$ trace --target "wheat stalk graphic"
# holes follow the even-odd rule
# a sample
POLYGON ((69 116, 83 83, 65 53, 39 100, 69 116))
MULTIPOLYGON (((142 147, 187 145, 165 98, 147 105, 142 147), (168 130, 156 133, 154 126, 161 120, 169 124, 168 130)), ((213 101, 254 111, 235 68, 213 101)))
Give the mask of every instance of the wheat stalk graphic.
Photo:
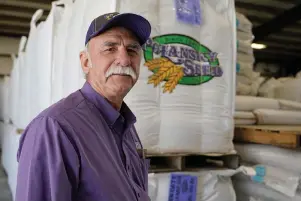
POLYGON ((177 66, 167 58, 158 58, 147 62, 143 65, 147 66, 150 71, 158 69, 157 70, 154 74, 149 77, 148 84, 154 84, 155 87, 159 85, 160 83, 166 79, 168 81, 164 84, 163 89, 164 87, 163 93, 169 92, 170 94, 174 90, 179 81, 184 75, 183 71, 181 66, 177 66))

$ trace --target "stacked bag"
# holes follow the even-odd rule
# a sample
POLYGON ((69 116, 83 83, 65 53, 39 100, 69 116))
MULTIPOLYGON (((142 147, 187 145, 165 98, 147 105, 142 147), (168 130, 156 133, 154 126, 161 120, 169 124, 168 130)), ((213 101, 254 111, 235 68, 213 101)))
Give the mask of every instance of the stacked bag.
POLYGON ((232 178, 237 197, 237 201, 297 201, 301 200, 301 187, 300 183, 301 167, 300 159, 301 155, 300 151, 274 147, 269 145, 249 144, 236 144, 235 148, 245 164, 254 165, 262 168, 261 176, 257 176, 249 178, 241 174, 236 175, 232 178))
POLYGON ((253 67, 255 60, 253 52, 251 45, 254 38, 252 31, 252 24, 243 14, 236 12, 237 36, 237 58, 236 69, 237 73, 236 78, 236 95, 245 95, 256 96, 259 88, 261 84, 266 78, 260 77, 260 73, 253 71, 253 67))
POLYGON ((263 125, 301 125, 301 103, 293 101, 278 99, 268 98, 262 97, 240 96, 236 96, 235 105, 236 110, 234 117, 236 125, 250 125, 254 124, 263 125))

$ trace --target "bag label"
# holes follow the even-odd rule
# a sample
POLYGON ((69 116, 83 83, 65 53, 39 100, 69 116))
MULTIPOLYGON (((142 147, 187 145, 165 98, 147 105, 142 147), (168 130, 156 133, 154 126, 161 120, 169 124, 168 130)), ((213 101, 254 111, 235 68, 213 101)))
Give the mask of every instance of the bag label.
POLYGON ((197 176, 186 175, 182 174, 171 174, 170 186, 169 191, 169 196, 168 201, 196 201, 197 187, 197 176))
POLYGON ((195 25, 201 25, 201 14, 200 1, 198 0, 175 0, 175 6, 177 18, 177 20, 188 24, 195 25))

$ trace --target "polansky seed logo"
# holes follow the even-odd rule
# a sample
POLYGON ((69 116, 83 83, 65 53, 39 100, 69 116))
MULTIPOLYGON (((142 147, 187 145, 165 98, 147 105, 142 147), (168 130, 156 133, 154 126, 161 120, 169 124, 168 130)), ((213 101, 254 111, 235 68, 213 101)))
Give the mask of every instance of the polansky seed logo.
POLYGON ((149 84, 153 84, 156 88, 161 82, 166 81, 163 87, 163 93, 167 92, 172 93, 178 84, 187 85, 199 85, 209 81, 215 77, 220 77, 224 74, 219 64, 219 61, 217 57, 217 53, 213 52, 208 48, 189 36, 177 34, 167 34, 150 38, 144 46, 144 52, 145 66, 154 73, 149 77, 148 82, 149 84))

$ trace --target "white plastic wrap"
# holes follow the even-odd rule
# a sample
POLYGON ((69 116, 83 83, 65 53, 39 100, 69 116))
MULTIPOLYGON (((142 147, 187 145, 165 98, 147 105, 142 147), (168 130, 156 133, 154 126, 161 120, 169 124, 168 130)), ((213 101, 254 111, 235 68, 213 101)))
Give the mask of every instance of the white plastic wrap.
POLYGON ((240 52, 238 52, 237 55, 237 61, 240 62, 244 63, 248 63, 252 65, 254 64, 255 60, 255 58, 253 54, 247 54, 240 52))
MULTIPOLYGON (((188 172, 174 173, 177 174, 186 174, 196 176, 198 177, 197 186, 197 192, 196 201, 236 201, 236 196, 232 184, 230 177, 221 176, 218 172, 212 171, 202 171, 200 172, 188 172)), ((156 175, 150 174, 149 177, 149 195, 152 201, 167 201, 169 197, 169 190, 170 186, 171 174, 169 173, 154 174, 156 175)))
POLYGON ((252 42, 254 39, 254 34, 253 36, 252 32, 245 32, 238 30, 237 33, 237 39, 241 41, 243 41, 247 43, 252 43, 252 42))
POLYGON ((254 164, 263 164, 272 166, 284 169, 289 171, 294 172, 301 174, 301 152, 296 150, 286 149, 273 146, 266 145, 252 144, 235 144, 235 148, 237 152, 240 156, 243 161, 248 162, 254 164))
MULTIPOLYGON (((137 83, 127 96, 125 100, 137 117, 138 121, 136 126, 143 144, 148 150, 158 152, 177 152, 181 151, 198 152, 228 152, 232 150, 233 126, 233 101, 235 77, 235 58, 236 46, 234 1, 232 0, 227 4, 223 1, 200 1, 201 17, 201 26, 190 25, 178 21, 175 11, 175 0, 147 1, 131 1, 122 1, 121 12, 133 11, 146 17, 152 23, 152 46, 161 37, 161 42, 170 38, 174 40, 179 40, 179 43, 186 43, 189 45, 169 44, 168 48, 172 47, 167 54, 171 55, 173 50, 180 51, 180 47, 187 48, 192 52, 192 43, 196 47, 202 47, 204 51, 210 51, 217 52, 219 61, 223 74, 221 77, 215 77, 207 82, 208 77, 192 77, 186 76, 194 72, 198 74, 199 67, 193 68, 187 64, 197 64, 198 62, 186 58, 187 62, 184 70, 180 70, 178 76, 183 76, 180 80, 181 84, 176 85, 172 93, 164 92, 164 85, 166 90, 168 90, 169 83, 162 81, 159 86, 154 88, 152 84, 148 84, 148 77, 154 74, 148 70, 145 64, 145 59, 142 60, 141 71, 140 77, 137 83), (222 9, 221 6, 217 6, 215 2, 227 7, 222 9), (216 7, 223 11, 217 12, 216 7), (207 81, 200 84, 201 81, 207 81)), ((145 53, 147 60, 151 57, 148 49, 145 53)), ((175 57, 169 57, 174 61, 182 61, 175 57)), ((151 54, 156 58, 161 55, 151 54)))
POLYGON ((267 109, 257 109, 252 112, 256 115, 257 119, 257 123, 261 125, 301 125, 301 112, 299 111, 287 111, 283 110, 267 109))
POLYGON ((236 86, 236 94, 239 95, 244 95, 246 96, 251 94, 251 91, 252 89, 250 84, 237 83, 236 86))
POLYGON ((233 184, 236 192, 237 197, 237 201, 255 201, 253 200, 260 201, 300 201, 301 199, 301 194, 299 191, 293 198, 285 195, 270 188, 263 184, 254 183, 254 182, 246 180, 235 180, 237 179, 233 180, 233 184))
POLYGON ((280 108, 278 100, 266 98, 260 97, 242 96, 236 96, 235 103, 235 110, 238 111, 252 111, 256 109, 278 109, 280 108))

